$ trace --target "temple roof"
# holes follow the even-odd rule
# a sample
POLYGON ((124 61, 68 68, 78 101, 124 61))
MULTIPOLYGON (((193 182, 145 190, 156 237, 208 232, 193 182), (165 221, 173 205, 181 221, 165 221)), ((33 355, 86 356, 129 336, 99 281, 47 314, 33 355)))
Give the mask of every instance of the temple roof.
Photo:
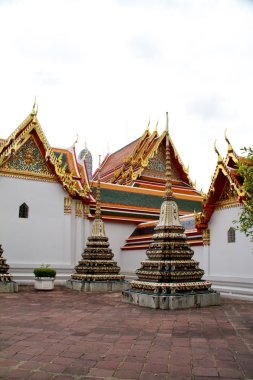
POLYGON ((225 135, 225 138, 228 144, 227 155, 223 160, 215 145, 215 150, 217 154, 217 163, 215 171, 212 177, 211 182, 207 195, 203 195, 203 209, 202 213, 196 215, 196 224, 199 229, 207 228, 210 219, 215 209, 233 207, 241 203, 245 196, 245 192, 243 188, 243 179, 237 172, 237 162, 244 159, 238 155, 237 155, 227 137, 225 135))
MULTIPOLYGON (((122 185, 126 185, 140 187, 147 187, 156 189, 164 186, 165 181, 161 174, 162 172, 163 158, 165 164, 165 144, 166 130, 160 136, 156 130, 151 134, 147 128, 140 138, 135 140, 121 149, 111 154, 106 156, 101 166, 101 180, 104 182, 109 182, 122 185), (157 158, 157 162, 153 161, 157 158)), ((170 152, 172 165, 172 169, 174 168, 173 184, 181 184, 182 186, 192 188, 194 186, 188 175, 188 171, 184 166, 182 161, 170 137, 170 152)), ((97 170, 92 178, 97 179, 97 170)))
POLYGON ((74 146, 68 149, 51 148, 45 136, 37 118, 37 111, 34 105, 32 112, 27 117, 6 140, 1 140, 0 151, 0 175, 5 176, 14 176, 21 178, 51 181, 56 181, 62 184, 63 188, 73 197, 81 198, 88 202, 90 195, 90 189, 88 180, 86 170, 82 165, 78 164, 74 146))

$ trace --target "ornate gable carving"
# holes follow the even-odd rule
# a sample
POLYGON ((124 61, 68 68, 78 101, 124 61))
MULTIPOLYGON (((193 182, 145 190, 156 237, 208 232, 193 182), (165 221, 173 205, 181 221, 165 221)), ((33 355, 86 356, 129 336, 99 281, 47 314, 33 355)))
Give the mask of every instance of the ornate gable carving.
POLYGON ((36 177, 36 179, 42 178, 50 180, 54 180, 55 178, 54 174, 50 171, 39 149, 32 136, 13 154, 12 154, 8 161, 0 168, 1 173, 6 173, 6 175, 20 176, 31 177, 36 177))
POLYGON ((220 196, 215 205, 216 210, 217 209, 226 208, 234 206, 238 204, 238 196, 236 191, 233 186, 228 182, 227 182, 222 192, 221 192, 220 196))
MULTIPOLYGON (((157 178, 165 179, 165 171, 166 167, 165 158, 165 146, 162 144, 160 144, 157 153, 153 158, 149 159, 148 165, 147 166, 143 172, 144 177, 145 176, 149 176, 157 178)), ((180 175, 178 169, 172 164, 172 178, 175 179, 180 179, 180 175)))

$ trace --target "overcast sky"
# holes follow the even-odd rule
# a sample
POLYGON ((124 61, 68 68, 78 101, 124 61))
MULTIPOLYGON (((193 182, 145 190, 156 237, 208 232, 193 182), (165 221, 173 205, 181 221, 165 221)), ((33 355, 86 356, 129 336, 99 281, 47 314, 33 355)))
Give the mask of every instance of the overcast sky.
POLYGON ((69 147, 75 141, 77 132, 79 136, 78 151, 83 148, 85 139, 97 165, 97 155, 113 152, 142 135, 150 117, 150 130, 153 131, 158 120, 158 129, 161 134, 165 127, 165 112, 169 112, 171 137, 186 167, 190 165, 190 176, 193 181, 197 180, 197 188, 207 191, 217 160, 213 145, 215 138, 222 157, 226 154, 227 146, 224 139, 225 128, 235 149, 240 153, 240 147, 252 145, 253 105, 253 1, 246 0, 23 0, 0 0, 0 138, 7 138, 31 111, 35 94, 39 105, 38 118, 50 144, 57 147, 69 147))

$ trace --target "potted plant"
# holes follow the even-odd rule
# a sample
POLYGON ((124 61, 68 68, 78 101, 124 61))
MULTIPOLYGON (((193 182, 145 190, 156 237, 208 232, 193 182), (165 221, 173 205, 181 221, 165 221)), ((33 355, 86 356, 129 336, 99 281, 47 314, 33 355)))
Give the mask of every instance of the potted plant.
POLYGON ((54 289, 54 282, 56 274, 56 270, 48 265, 43 265, 40 266, 42 267, 36 268, 34 269, 35 281, 34 283, 35 289, 42 290, 50 290, 54 289))

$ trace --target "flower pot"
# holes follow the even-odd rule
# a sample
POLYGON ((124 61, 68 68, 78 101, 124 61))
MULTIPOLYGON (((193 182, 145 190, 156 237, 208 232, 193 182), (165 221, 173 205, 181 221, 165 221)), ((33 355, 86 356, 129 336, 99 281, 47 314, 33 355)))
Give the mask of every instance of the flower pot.
POLYGON ((54 289, 54 281, 55 279, 51 277, 43 277, 41 278, 35 278, 34 283, 34 285, 35 289, 40 290, 50 290, 54 289))

